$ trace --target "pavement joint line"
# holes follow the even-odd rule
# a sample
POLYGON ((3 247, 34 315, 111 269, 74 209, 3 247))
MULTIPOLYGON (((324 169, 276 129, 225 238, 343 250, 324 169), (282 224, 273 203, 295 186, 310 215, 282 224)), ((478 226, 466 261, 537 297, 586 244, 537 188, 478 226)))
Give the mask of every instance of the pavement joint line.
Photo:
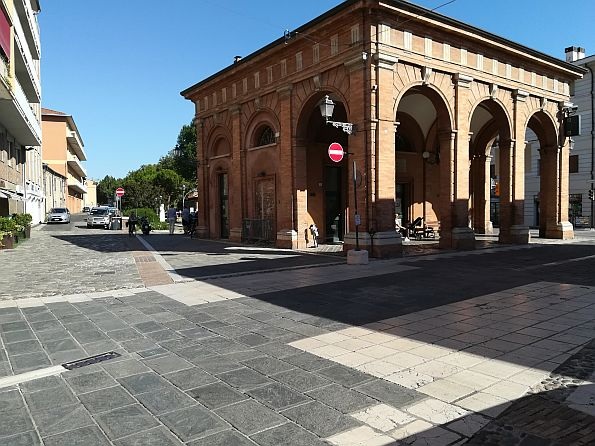
POLYGON ((50 376, 58 375, 68 370, 61 365, 59 366, 53 366, 40 369, 23 373, 16 375, 0 378, 0 389, 8 387, 30 381, 50 376))
POLYGON ((538 265, 534 265, 523 268, 521 269, 528 270, 541 268, 543 267, 556 266, 568 263, 578 262, 580 261, 587 260, 595 258, 595 255, 589 255, 591 256, 587 256, 569 259, 553 262, 546 263, 538 265))
POLYGON ((135 234, 136 237, 147 250, 152 253, 156 260, 168 274, 174 283, 184 282, 188 281, 188 279, 183 277, 177 273, 175 269, 164 259, 158 251, 154 249, 152 245, 142 237, 135 234))

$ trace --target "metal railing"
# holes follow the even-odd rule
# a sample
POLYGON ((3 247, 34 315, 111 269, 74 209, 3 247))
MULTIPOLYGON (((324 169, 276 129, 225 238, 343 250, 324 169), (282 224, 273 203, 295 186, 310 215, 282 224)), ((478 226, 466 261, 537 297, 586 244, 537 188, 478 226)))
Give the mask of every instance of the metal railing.
POLYGON ((273 241, 272 221, 265 219, 243 219, 242 226, 242 241, 246 242, 267 241, 273 241))

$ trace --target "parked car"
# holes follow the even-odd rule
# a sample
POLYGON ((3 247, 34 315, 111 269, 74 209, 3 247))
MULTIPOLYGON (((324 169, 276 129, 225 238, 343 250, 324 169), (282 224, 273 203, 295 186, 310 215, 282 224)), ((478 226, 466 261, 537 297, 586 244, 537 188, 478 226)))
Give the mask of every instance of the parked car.
POLYGON ((90 207, 86 206, 84 208, 83 206, 82 212, 85 213, 89 213, 91 209, 90 207))
POLYGON ((47 223, 70 223, 70 211, 66 208, 52 208, 47 216, 47 223))
POLYGON ((108 207, 100 207, 91 209, 91 210, 87 219, 87 228, 91 228, 99 226, 108 229, 110 225, 111 221, 111 215, 108 207))

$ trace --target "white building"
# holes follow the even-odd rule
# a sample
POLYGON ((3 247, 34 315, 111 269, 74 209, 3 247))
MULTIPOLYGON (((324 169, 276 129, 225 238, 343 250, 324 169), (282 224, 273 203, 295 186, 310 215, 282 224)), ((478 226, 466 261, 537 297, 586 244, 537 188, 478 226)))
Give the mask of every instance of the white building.
POLYGON ((595 55, 585 57, 585 49, 578 47, 570 47, 565 49, 567 61, 588 70, 583 78, 571 85, 571 101, 579 108, 577 112, 581 118, 581 135, 573 137, 574 141, 574 147, 570 159, 570 202, 571 216, 576 214, 575 227, 594 227, 593 215, 594 207, 594 201, 589 199, 589 189, 595 187, 594 181, 595 155, 595 117, 594 113, 595 103, 595 79, 593 73, 595 69, 595 55))
POLYGON ((40 39, 37 14, 40 10, 39 0, 0 0, 0 215, 5 216, 14 213, 26 212, 32 214, 34 223, 41 222, 44 218, 43 174, 41 150, 41 124, 40 39))

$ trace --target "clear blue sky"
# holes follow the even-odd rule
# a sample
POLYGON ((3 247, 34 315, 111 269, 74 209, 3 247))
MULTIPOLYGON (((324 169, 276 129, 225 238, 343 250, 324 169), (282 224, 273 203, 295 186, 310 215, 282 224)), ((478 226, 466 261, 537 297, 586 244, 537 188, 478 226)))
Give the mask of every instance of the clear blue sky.
MULTIPOLYGON (((292 30, 339 4, 340 0, 156 0, 42 0, 39 18, 42 44, 42 103, 44 107, 72 114, 83 139, 88 159, 86 165, 90 178, 100 179, 107 175, 121 177, 143 164, 154 163, 174 146, 180 128, 192 120, 194 106, 179 95, 180 91, 229 65, 235 55, 246 55, 282 36, 285 29, 292 30)), ((565 2, 553 0, 457 0, 438 9, 439 13, 473 25, 555 57, 564 58, 564 48, 571 45, 585 46, 588 55, 595 54, 595 35, 592 26, 595 15, 595 2, 588 0, 565 2)), ((414 2, 430 9, 435 8, 449 0, 419 0, 414 2)))

